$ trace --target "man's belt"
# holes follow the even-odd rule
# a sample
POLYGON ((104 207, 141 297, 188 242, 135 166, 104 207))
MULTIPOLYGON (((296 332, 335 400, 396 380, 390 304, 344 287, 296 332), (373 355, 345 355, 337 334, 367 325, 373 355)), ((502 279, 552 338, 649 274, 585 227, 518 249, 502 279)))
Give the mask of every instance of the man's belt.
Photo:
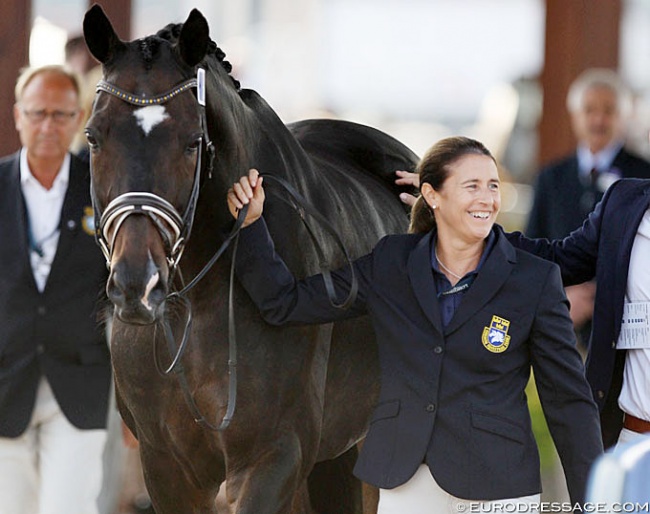
POLYGON ((624 418, 624 428, 639 433, 650 433, 650 422, 625 413, 624 418))

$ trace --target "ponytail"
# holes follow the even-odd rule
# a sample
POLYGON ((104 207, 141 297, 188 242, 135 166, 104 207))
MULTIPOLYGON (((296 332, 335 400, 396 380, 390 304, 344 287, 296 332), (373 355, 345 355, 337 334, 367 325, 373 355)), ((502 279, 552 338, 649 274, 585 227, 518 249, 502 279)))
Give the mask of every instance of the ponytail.
POLYGON ((436 225, 435 218, 430 207, 425 201, 423 196, 419 196, 411 209, 411 218, 408 231, 410 233, 426 233, 432 230, 436 225))

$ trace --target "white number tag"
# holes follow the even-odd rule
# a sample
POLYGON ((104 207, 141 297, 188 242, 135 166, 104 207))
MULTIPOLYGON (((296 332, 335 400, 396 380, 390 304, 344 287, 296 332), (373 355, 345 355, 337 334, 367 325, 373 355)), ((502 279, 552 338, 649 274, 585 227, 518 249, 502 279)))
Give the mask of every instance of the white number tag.
POLYGON ((650 302, 625 303, 620 335, 617 342, 616 349, 633 349, 650 348, 650 302))

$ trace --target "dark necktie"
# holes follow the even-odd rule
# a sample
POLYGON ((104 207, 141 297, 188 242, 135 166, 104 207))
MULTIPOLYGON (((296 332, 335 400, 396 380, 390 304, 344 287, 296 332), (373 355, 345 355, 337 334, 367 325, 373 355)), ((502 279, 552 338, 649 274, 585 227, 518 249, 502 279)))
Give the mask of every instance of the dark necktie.
POLYGON ((599 171, 595 167, 590 170, 586 187, 584 192, 580 200, 581 209, 585 217, 592 211, 596 204, 602 197, 602 193, 599 189, 598 185, 599 171))
POLYGON ((591 189, 595 192, 599 191, 598 190, 598 183, 599 173, 598 169, 594 167, 590 171, 590 183, 591 189))

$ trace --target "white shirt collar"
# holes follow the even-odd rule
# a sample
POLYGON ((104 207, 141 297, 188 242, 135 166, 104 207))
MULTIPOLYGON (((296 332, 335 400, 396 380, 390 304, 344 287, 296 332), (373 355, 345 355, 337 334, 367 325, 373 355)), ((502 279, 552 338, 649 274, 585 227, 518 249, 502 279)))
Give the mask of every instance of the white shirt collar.
POLYGON ((582 145, 578 145, 577 154, 579 173, 583 176, 588 176, 592 169, 596 169, 600 172, 609 172, 616 156, 624 145, 621 141, 613 141, 603 149, 595 154, 592 154, 588 147, 582 145))
MULTIPOLYGON (((70 154, 67 152, 53 183, 52 189, 66 191, 69 181, 70 171, 70 154)), ((23 187, 27 184, 42 186, 34 176, 29 166, 26 149, 22 147, 20 155, 20 180, 23 187)))

